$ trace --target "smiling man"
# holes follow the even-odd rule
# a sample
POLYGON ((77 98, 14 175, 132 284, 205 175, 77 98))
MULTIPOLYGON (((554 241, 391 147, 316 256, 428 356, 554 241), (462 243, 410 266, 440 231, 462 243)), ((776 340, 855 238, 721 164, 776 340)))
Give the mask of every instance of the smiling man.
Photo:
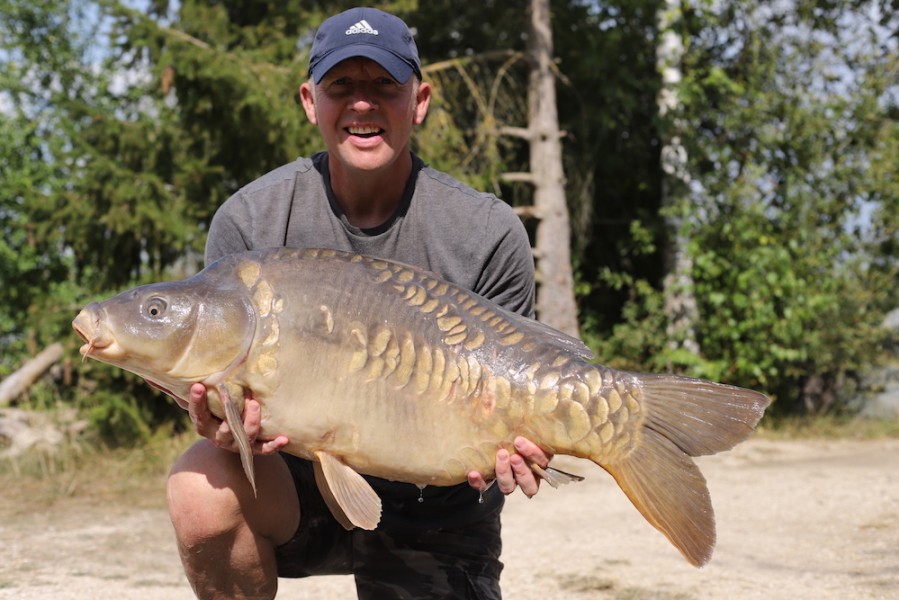
MULTIPOLYGON (((375 9, 357 7, 326 20, 317 32, 311 51, 308 78, 299 88, 306 116, 321 132, 326 151, 282 166, 241 189, 218 210, 210 227, 206 251, 207 263, 233 252, 279 246, 332 248, 391 259, 426 268, 449 281, 491 299, 514 312, 533 316, 534 272, 528 236, 510 207, 490 194, 481 193, 425 165, 409 148, 413 128, 426 119, 432 87, 423 81, 416 44, 408 27, 398 18, 375 9)), ((497 452, 496 485, 489 487, 480 473, 469 473, 469 483, 447 488, 424 488, 367 477, 383 501, 383 515, 376 531, 344 530, 329 511, 316 486, 310 462, 280 452, 287 439, 259 439, 260 413, 258 404, 249 399, 243 419, 256 456, 257 498, 245 478, 230 429, 209 413, 204 386, 193 385, 188 410, 201 439, 178 460, 168 481, 169 508, 186 574, 199 598, 274 598, 279 577, 302 577, 320 574, 354 574, 359 598, 500 599, 500 514, 504 496, 519 487, 531 497, 539 488, 526 460, 546 467, 549 457, 526 439, 516 439, 517 453, 497 452)))

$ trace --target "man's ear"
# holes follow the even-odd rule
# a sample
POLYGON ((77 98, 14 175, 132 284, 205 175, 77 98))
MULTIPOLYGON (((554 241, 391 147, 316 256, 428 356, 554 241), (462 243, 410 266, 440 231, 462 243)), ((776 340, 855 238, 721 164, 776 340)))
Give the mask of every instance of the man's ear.
POLYGON ((317 118, 315 106, 315 95, 313 83, 311 81, 307 81, 300 85, 299 89, 301 101, 308 120, 314 125, 317 125, 317 118))
POLYGON ((427 113, 431 97, 431 87, 429 83, 423 82, 418 84, 416 93, 413 120, 413 125, 419 125, 424 121, 427 113))

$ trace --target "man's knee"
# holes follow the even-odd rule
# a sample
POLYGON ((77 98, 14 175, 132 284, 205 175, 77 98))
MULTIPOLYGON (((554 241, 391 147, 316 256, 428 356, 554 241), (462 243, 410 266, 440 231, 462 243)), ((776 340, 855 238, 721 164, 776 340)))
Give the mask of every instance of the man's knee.
POLYGON ((215 447, 208 440, 201 440, 192 446, 176 463, 169 477, 167 491, 170 516, 175 530, 179 552, 188 578, 198 598, 208 599, 235 598, 273 599, 277 589, 277 569, 273 547, 266 544, 252 524, 255 498, 243 472, 238 455, 215 447))
POLYGON ((208 538, 233 530, 241 516, 240 506, 244 495, 252 493, 243 473, 238 455, 217 448, 207 440, 200 440, 185 452, 173 467, 167 482, 167 497, 170 516, 179 539, 183 541, 187 538, 208 538))
POLYGON ((292 536, 299 522, 299 503, 289 469, 279 455, 254 456, 258 497, 254 492, 245 474, 238 454, 217 448, 205 438, 189 448, 175 464, 168 479, 167 491, 169 511, 177 536, 182 543, 228 535, 236 529, 246 526, 255 533, 270 540, 276 545, 284 542, 292 536))

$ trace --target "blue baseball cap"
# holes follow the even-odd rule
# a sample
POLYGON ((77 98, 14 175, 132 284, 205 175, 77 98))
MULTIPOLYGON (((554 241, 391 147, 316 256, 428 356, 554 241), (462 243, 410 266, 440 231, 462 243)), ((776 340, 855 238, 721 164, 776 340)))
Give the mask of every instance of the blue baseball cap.
POLYGON ((310 55, 308 74, 317 85, 326 73, 343 60, 355 57, 364 57, 379 63, 398 83, 405 83, 414 72, 421 79, 421 67, 416 44, 408 27, 400 18, 377 9, 356 7, 329 18, 321 24, 314 39, 310 55))

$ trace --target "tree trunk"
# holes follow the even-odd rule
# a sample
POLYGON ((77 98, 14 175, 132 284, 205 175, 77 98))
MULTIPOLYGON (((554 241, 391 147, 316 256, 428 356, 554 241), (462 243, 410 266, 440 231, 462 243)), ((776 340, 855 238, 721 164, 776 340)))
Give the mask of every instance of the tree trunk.
MULTIPOLYGON (((678 195, 685 192, 691 180, 686 168, 687 154, 678 134, 683 128, 678 126, 677 120, 672 121, 669 112, 677 107, 677 87, 681 81, 680 61, 683 54, 683 44, 677 32, 672 29, 672 24, 680 15, 680 0, 668 0, 659 14, 658 23, 661 40, 657 52, 657 63, 663 84, 658 99, 659 112, 662 122, 668 124, 667 130, 662 133, 661 165, 663 170, 662 191, 662 205, 666 208, 676 207, 678 195)), ((677 210, 669 210, 667 220, 669 239, 665 252, 665 263, 667 274, 664 281, 665 309, 669 323, 667 332, 672 346, 685 349, 694 354, 700 353, 696 337, 696 327, 698 320, 698 311, 695 297, 693 293, 692 261, 686 250, 687 240, 683 237, 680 218, 676 214, 677 210)))
POLYGON ((571 261, 569 216, 565 192, 565 177, 563 169, 561 135, 559 130, 553 66, 553 46, 549 0, 531 0, 529 48, 533 63, 529 80, 529 115, 530 165, 534 188, 534 206, 539 219, 536 236, 537 282, 537 315, 542 322, 577 338, 579 333, 571 261))

